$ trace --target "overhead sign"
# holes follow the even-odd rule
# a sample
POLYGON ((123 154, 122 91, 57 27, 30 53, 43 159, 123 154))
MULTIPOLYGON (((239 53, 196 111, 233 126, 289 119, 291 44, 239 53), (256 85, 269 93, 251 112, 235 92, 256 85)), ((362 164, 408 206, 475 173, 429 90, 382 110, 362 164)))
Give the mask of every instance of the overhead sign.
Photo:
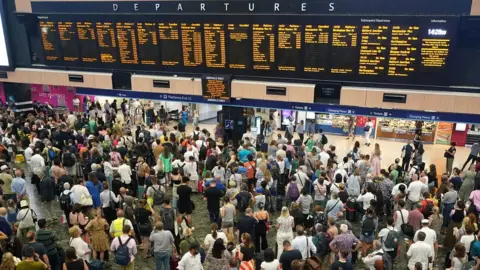
POLYGON ((377 117, 396 118, 415 120, 451 122, 458 123, 480 123, 480 115, 472 114, 434 112, 426 112, 406 110, 369 108, 361 107, 305 103, 249 99, 231 99, 230 105, 215 100, 209 101, 202 96, 192 95, 162 94, 148 92, 108 90, 104 89, 80 88, 76 88, 76 93, 82 95, 109 96, 116 97, 155 100, 161 100, 177 102, 206 103, 241 107, 264 108, 271 108, 288 110, 309 111, 309 112, 339 114, 346 115, 357 115, 377 117))
POLYGON ((212 76, 208 75, 202 77, 202 95, 207 101, 223 103, 230 103, 230 78, 226 76, 212 76))

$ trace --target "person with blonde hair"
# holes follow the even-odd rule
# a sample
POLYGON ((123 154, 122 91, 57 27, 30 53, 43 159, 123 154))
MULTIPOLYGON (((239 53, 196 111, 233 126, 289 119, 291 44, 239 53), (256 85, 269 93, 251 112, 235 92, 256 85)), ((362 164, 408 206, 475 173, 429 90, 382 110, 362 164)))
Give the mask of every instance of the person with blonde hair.
POLYGON ((15 270, 16 268, 16 264, 20 261, 19 259, 14 257, 12 253, 8 252, 4 254, 3 254, 1 263, 0 268, 0 270, 15 270), (17 263, 15 259, 19 260, 18 261, 17 263))
POLYGON ((370 160, 371 166, 373 170, 374 175, 376 176, 380 175, 381 165, 381 152, 380 147, 378 143, 377 144, 376 142, 374 151, 372 154, 370 160))
POLYGON ((101 210, 99 209, 93 214, 95 215, 94 219, 89 222, 85 228, 86 231, 90 233, 91 242, 91 246, 93 250, 93 258, 96 259, 97 257, 97 253, 99 253, 99 257, 100 261, 104 261, 105 252, 108 252, 109 248, 109 243, 108 236, 106 232, 109 228, 107 221, 101 216, 101 210))
POLYGON ((285 206, 283 206, 281 212, 280 216, 277 220, 277 226, 276 224, 277 230, 276 240, 278 246, 277 259, 280 259, 280 257, 283 251, 283 245, 284 241, 293 241, 294 237, 293 238, 293 233, 292 229, 295 227, 294 219, 290 214, 288 208, 285 206))
POLYGON ((77 225, 73 226, 69 229, 69 233, 71 237, 69 241, 69 246, 75 248, 77 257, 82 259, 88 262, 90 259, 91 251, 88 245, 81 237, 81 230, 77 225))

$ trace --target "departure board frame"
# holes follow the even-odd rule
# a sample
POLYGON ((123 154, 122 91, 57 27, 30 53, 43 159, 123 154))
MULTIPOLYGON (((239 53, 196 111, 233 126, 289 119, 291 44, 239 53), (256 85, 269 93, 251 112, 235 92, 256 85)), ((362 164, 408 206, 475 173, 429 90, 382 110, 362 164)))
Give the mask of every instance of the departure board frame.
POLYGON ((247 15, 219 15, 213 16, 191 15, 144 15, 138 16, 122 15, 52 14, 47 16, 38 16, 44 20, 57 22, 68 19, 72 21, 92 21, 97 34, 99 25, 111 23, 117 42, 118 34, 117 24, 133 23, 137 36, 130 47, 136 47, 138 60, 135 64, 120 61, 118 46, 116 52, 117 61, 110 63, 99 61, 87 63, 81 61, 73 63, 43 62, 48 66, 76 66, 89 69, 111 69, 165 73, 211 74, 262 77, 274 77, 322 81, 346 81, 357 82, 448 86, 448 57, 455 47, 459 16, 404 16, 290 15, 263 16, 247 15), (141 62, 137 26, 141 23, 156 23, 156 32, 157 44, 149 49, 155 48, 156 62, 147 64, 141 62), (162 40, 159 28, 160 23, 167 24, 176 24, 178 40, 162 40), (413 46, 418 50, 406 53, 404 38, 408 38, 405 34, 410 26, 419 27, 413 46), (399 27, 396 38, 401 40, 392 44, 393 27, 399 27), (232 28, 232 26, 248 25, 248 30, 232 28), (447 42, 438 41, 446 30, 447 42), (448 46, 446 51, 438 52, 437 46, 448 46), (224 40, 220 46, 218 36, 223 36, 224 40), (422 43, 430 48, 421 50, 422 43), (211 25, 221 25, 213 30, 211 25), (206 50, 215 46, 212 58, 212 50, 206 50), (306 31, 309 37, 306 45, 306 31), (431 66, 424 67, 421 62, 431 66), (328 26, 327 32, 321 32, 328 26), (394 46, 398 51, 392 52, 394 46), (232 61, 240 62, 232 65, 232 61), (376 69, 377 64, 381 69, 376 69))

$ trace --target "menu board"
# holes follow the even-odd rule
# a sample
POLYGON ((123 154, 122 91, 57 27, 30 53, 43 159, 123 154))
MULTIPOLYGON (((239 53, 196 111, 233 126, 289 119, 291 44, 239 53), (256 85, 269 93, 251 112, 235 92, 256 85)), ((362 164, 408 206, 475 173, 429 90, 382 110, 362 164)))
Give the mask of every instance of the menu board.
POLYGON ((39 20, 45 64, 70 65, 81 63, 88 67, 113 69, 143 70, 147 67, 155 66, 154 71, 170 71, 203 74, 220 74, 275 77, 303 79, 433 85, 445 85, 449 58, 454 47, 459 20, 453 17, 397 16, 295 16, 282 15, 267 17, 252 17, 247 20, 238 15, 198 16, 189 15, 139 16, 134 23, 128 16, 116 17, 115 21, 103 16, 101 20, 90 15, 82 15, 81 19, 68 21, 50 16, 39 20))
POLYGON ((208 101, 214 102, 229 103, 230 101, 230 78, 225 76, 202 76, 202 94, 204 98, 208 101))
POLYGON ((228 24, 228 36, 227 41, 229 49, 227 53, 228 59, 228 67, 231 69, 241 69, 243 70, 251 68, 251 50, 252 52, 251 37, 250 24, 241 24, 228 24))
POLYGON ((77 25, 78 43, 80 50, 80 58, 83 63, 95 63, 99 62, 99 53, 98 49, 97 36, 95 32, 95 28, 93 23, 88 21, 80 21, 75 24, 77 25))
POLYGON ((181 23, 181 35, 182 45, 183 59, 183 63, 185 67, 197 67, 203 65, 202 37, 201 23, 181 23))
POLYGON ((39 21, 42 42, 43 46, 44 56, 46 62, 59 62, 61 59, 61 52, 58 33, 57 22, 51 21, 39 21))
POLYGON ((157 32, 156 29, 157 25, 153 22, 146 22, 144 23, 137 23, 137 28, 138 50, 138 54, 141 64, 146 65, 158 65, 160 64, 157 32))
POLYGON ((139 64, 139 59, 138 54, 135 23, 131 22, 116 22, 116 34, 117 42, 119 50, 119 56, 121 64, 139 64))
POLYGON ((180 40, 179 35, 179 23, 162 23, 164 22, 158 24, 158 28, 159 40, 161 51, 161 62, 162 66, 179 66, 182 61, 182 53, 180 40))
POLYGON ((118 56, 119 52, 117 48, 117 44, 115 36, 115 31, 114 26, 112 22, 96 22, 96 26, 100 56, 101 63, 118 63, 118 56))

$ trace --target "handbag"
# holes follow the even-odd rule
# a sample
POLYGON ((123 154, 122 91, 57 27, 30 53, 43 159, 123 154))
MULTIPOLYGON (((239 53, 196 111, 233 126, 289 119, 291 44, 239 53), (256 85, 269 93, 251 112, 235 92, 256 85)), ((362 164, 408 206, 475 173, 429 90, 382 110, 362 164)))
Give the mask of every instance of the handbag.
POLYGON ((401 231, 402 229, 403 234, 413 239, 415 232, 413 226, 409 224, 404 222, 404 219, 403 214, 401 210, 399 210, 399 211, 401 215, 402 222, 401 227, 401 231))
POLYGON ((111 195, 112 191, 109 190, 109 207, 113 210, 117 209, 116 208, 116 204, 114 200, 113 200, 111 195))
POLYGON ((82 194, 82 195, 79 202, 82 206, 91 206, 93 205, 93 201, 91 196, 87 196, 84 194, 82 194))

